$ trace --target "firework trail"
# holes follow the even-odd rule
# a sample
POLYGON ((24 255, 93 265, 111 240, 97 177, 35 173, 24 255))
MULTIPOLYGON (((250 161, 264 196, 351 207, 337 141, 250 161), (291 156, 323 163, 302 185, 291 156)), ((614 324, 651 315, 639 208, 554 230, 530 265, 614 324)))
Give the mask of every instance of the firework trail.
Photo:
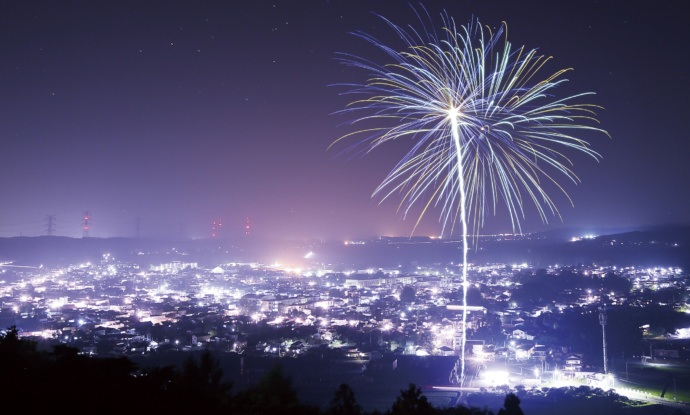
MULTIPOLYGON (((568 70, 560 70, 545 78, 540 78, 540 71, 549 59, 523 47, 513 50, 506 37, 507 28, 504 23, 495 33, 475 20, 459 28, 445 11, 441 15, 443 26, 437 31, 431 27, 429 15, 420 19, 422 30, 404 29, 381 17, 397 34, 404 44, 400 50, 393 49, 367 34, 359 32, 355 34, 386 54, 389 62, 380 65, 352 55, 340 54, 339 58, 344 64, 366 70, 370 76, 364 84, 347 84, 347 93, 357 97, 341 112, 355 117, 347 124, 368 125, 338 139, 335 143, 353 136, 360 137, 348 150, 365 153, 392 140, 409 139, 412 147, 373 193, 382 200, 399 194, 404 215, 415 205, 422 206, 415 228, 429 208, 439 210, 443 233, 449 233, 460 224, 463 243, 463 303, 466 307, 467 278, 468 222, 476 235, 487 213, 496 214, 497 205, 505 204, 514 232, 521 232, 521 222, 524 218, 523 204, 530 199, 545 223, 549 213, 561 217, 554 203, 543 187, 542 182, 548 182, 566 193, 549 171, 576 183, 579 179, 570 168, 572 164, 565 154, 570 151, 582 152, 598 160, 600 156, 586 142, 574 135, 588 130, 608 134, 596 126, 595 105, 578 102, 590 92, 557 99, 551 92, 568 80, 561 77, 568 70)), ((463 331, 458 382, 464 382, 467 308, 463 312, 463 331)))

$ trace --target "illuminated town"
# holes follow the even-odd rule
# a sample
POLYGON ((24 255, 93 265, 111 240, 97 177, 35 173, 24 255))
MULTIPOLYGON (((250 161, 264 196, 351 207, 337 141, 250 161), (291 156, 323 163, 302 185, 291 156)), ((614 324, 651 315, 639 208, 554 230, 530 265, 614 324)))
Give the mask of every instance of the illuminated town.
MULTIPOLYGON (((16 325, 22 338, 75 347, 83 354, 98 357, 128 356, 142 358, 176 352, 208 350, 229 355, 291 359, 328 350, 332 360, 358 365, 358 377, 372 376, 383 365, 394 367, 399 359, 441 357, 443 373, 435 373, 433 391, 501 391, 579 385, 615 390, 636 399, 652 399, 629 382, 624 369, 652 364, 687 363, 690 355, 685 339, 690 338, 690 324, 663 320, 673 311, 689 314, 687 274, 677 267, 601 266, 594 265, 533 267, 528 264, 470 264, 466 352, 472 377, 463 389, 456 386, 451 373, 461 349, 462 313, 460 267, 455 263, 346 270, 343 265, 318 263, 318 245, 310 244, 316 251, 304 252, 301 268, 253 262, 227 262, 205 267, 181 259, 141 267, 104 252, 99 261, 62 267, 21 267, 5 262, 0 271, 1 320, 4 326, 16 325), (662 316, 641 312, 641 320, 632 318, 635 332, 630 338, 618 339, 621 314, 653 309, 662 316), (609 332, 607 366, 603 361, 603 328, 609 332), (548 285, 547 281, 560 281, 540 290, 536 285, 548 285), (582 338, 565 335, 576 330, 582 338)), ((346 249, 361 248, 378 241, 340 242, 346 249)), ((173 247, 169 254, 177 258, 189 257, 188 253, 173 247)), ((674 390, 665 396, 675 402, 674 390)), ((137 251, 137 256, 146 259, 147 253, 137 251)))
POLYGON ((690 55, 690 1, 443 0, 404 2, 397 0, 18 1, 0 2, 0 115, 0 397, 8 408, 34 412, 181 413, 264 415, 690 415, 690 175, 687 170, 690 81, 682 58, 690 55))

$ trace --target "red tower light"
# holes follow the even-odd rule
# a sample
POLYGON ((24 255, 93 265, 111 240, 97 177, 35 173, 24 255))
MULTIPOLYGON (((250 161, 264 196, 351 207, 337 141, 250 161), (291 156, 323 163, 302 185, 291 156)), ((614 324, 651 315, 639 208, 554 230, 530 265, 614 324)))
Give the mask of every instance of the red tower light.
POLYGON ((84 212, 83 221, 83 237, 88 237, 89 235, 89 214, 88 212, 84 212))

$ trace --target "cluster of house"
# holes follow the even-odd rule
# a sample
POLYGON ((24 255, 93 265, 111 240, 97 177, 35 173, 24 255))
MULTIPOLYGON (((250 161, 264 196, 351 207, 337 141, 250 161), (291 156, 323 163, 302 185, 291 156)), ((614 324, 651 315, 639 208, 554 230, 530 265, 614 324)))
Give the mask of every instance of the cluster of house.
MULTIPOLYGON (((470 280, 481 293, 484 306, 463 306, 456 300, 462 284, 458 267, 419 267, 415 273, 402 274, 398 269, 337 272, 321 268, 317 271, 298 272, 255 264, 226 264, 209 270, 192 263, 163 264, 146 270, 111 260, 101 264, 87 264, 56 270, 28 270, 15 273, 15 281, 0 280, 0 322, 6 327, 16 325, 24 335, 65 342, 91 354, 143 354, 170 349, 189 349, 209 347, 236 352, 254 352, 279 355, 298 355, 313 347, 327 345, 338 348, 346 358, 371 360, 386 352, 422 355, 460 355, 463 331, 467 334, 468 354, 474 358, 490 360, 500 356, 511 359, 550 362, 567 373, 581 373, 584 356, 565 344, 537 344, 538 334, 528 323, 545 309, 521 310, 511 308, 511 290, 515 285, 513 271, 522 269, 498 264, 471 267, 470 280), (248 347, 249 334, 259 325, 275 328, 287 327, 301 334, 292 338, 262 339, 248 347), (493 338, 480 337, 479 333, 490 324, 501 325, 493 338), (497 322, 491 323, 490 315, 499 316, 497 322), (354 341, 368 336, 370 342, 354 341), (463 311, 468 314, 463 324, 463 311)), ((633 276, 639 284, 668 282, 659 270, 633 276)), ((576 302, 561 307, 575 307, 592 303, 592 294, 583 293, 576 302)), ((591 270, 603 274, 607 269, 591 270)))

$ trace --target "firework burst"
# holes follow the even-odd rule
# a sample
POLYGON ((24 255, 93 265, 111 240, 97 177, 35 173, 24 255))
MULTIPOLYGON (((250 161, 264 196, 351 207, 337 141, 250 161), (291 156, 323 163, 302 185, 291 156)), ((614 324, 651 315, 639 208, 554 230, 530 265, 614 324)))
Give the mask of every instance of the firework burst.
MULTIPOLYGON (((339 55, 344 64, 367 70, 369 77, 365 84, 349 85, 348 93, 359 97, 340 113, 355 114, 352 124, 373 126, 342 136, 338 141, 354 136, 360 137, 350 149, 367 152, 392 140, 409 139, 413 146, 376 189, 373 195, 383 200, 398 194, 405 216, 415 204, 422 207, 415 227, 430 208, 439 210, 443 234, 461 226, 463 242, 463 303, 466 305, 468 222, 475 233, 483 226, 487 213, 496 214, 497 205, 505 204, 514 232, 520 232, 526 201, 535 206, 544 223, 550 214, 560 216, 554 203, 545 190, 543 183, 550 183, 565 193, 556 177, 578 182, 566 154, 572 151, 584 153, 598 160, 600 156, 587 143, 575 135, 587 130, 607 133, 596 126, 596 106, 579 102, 589 92, 555 99, 554 90, 567 80, 561 76, 568 70, 560 70, 545 78, 540 77, 544 65, 550 59, 523 47, 513 50, 505 35, 507 31, 504 23, 495 33, 475 20, 459 28, 445 12, 442 28, 437 31, 424 24, 430 18, 420 19, 422 30, 404 29, 383 18, 405 44, 400 50, 392 49, 366 33, 354 33, 385 53, 390 61, 381 65, 350 55, 339 55)), ((464 380, 464 361, 466 312, 463 312, 463 335, 459 381, 464 380)))

